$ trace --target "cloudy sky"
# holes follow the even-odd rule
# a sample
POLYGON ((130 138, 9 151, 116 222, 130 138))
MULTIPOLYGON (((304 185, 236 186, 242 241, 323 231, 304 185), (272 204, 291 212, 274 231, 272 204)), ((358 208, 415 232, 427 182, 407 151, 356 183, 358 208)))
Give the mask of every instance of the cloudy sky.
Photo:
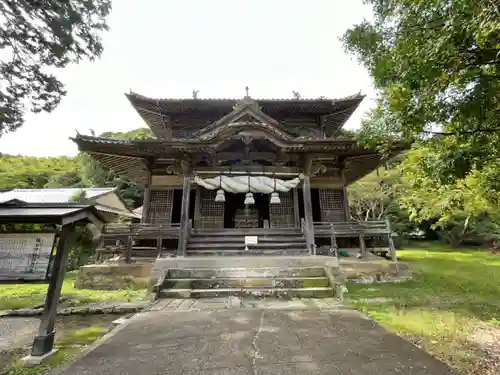
POLYGON ((351 95, 360 91, 368 96, 346 126, 352 128, 358 126, 362 114, 373 105, 373 92, 369 76, 356 60, 343 51, 339 38, 349 26, 370 17, 370 8, 362 4, 362 0, 237 0, 115 0, 109 22, 111 29, 104 37, 104 53, 99 61, 71 66, 58 74, 67 86, 68 94, 57 109, 49 114, 28 114, 23 128, 0 138, 0 153, 40 156, 74 155, 78 150, 68 138, 76 133, 89 134, 92 128, 97 134, 106 131, 125 131, 145 125, 123 94, 131 90, 142 95, 163 98, 191 97, 192 90, 199 90, 199 98, 218 97, 241 98, 244 94, 244 87, 249 86, 251 96, 257 98, 291 98, 293 89, 305 97, 324 96, 334 98, 351 95))

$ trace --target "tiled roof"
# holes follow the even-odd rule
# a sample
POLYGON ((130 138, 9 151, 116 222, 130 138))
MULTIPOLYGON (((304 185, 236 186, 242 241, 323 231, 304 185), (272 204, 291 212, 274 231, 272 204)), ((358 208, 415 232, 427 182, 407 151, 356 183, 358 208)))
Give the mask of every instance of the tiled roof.
POLYGON ((17 200, 28 203, 64 203, 71 202, 73 197, 78 194, 83 190, 86 194, 86 198, 94 198, 113 191, 116 189, 114 188, 55 188, 53 189, 49 188, 47 189, 16 189, 6 192, 0 194, 0 203, 13 200, 17 200))
MULTIPOLYGON (((258 102, 289 102, 293 103, 310 102, 331 102, 335 103, 355 99, 363 98, 365 96, 359 92, 354 94, 338 98, 327 98, 323 96, 314 98, 310 97, 311 98, 260 98, 252 97, 251 99, 258 102)), ((225 98, 221 97, 201 97, 195 99, 191 97, 183 97, 176 98, 170 97, 158 98, 154 98, 137 93, 131 91, 131 92, 124 94, 128 97, 134 97, 140 99, 155 101, 173 102, 194 101, 221 102, 236 102, 242 99, 242 97, 225 98)))

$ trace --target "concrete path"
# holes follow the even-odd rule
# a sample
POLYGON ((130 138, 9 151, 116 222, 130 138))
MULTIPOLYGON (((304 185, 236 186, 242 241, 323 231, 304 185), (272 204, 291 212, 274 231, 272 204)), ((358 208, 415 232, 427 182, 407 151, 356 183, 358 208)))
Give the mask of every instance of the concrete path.
MULTIPOLYGON (((443 364, 399 337, 388 332, 359 313, 343 309, 312 308, 211 308, 208 304, 203 308, 194 309, 168 308, 168 303, 164 302, 166 306, 137 315, 106 340, 61 373, 65 375, 115 375, 152 375, 156 374, 183 375, 196 374, 281 375, 296 374, 405 375, 453 375, 451 371, 443 364)), ((281 302, 283 307, 289 303, 281 302)), ((280 304, 270 303, 275 307, 280 304)))

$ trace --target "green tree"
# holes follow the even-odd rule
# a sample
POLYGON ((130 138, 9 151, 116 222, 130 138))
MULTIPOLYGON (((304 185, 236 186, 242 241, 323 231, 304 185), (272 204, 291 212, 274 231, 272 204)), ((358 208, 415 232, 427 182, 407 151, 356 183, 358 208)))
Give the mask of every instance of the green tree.
POLYGON ((2 61, 0 65, 0 79, 2 83, 0 90, 0 137, 4 132, 12 131, 22 125, 25 111, 39 112, 44 111, 50 112, 58 105, 65 92, 64 85, 50 72, 55 68, 63 68, 72 63, 76 63, 84 59, 92 60, 101 55, 103 49, 100 34, 108 29, 105 19, 111 9, 111 0, 52 0, 48 1, 32 0, 0 0, 0 50, 2 54, 2 61))
POLYGON ((365 21, 348 30, 343 38, 346 49, 355 54, 370 73, 379 95, 378 125, 411 141, 432 137, 438 140, 433 145, 438 148, 448 147, 444 153, 457 158, 454 162, 468 161, 464 169, 451 169, 447 172, 458 172, 459 177, 476 168, 482 168, 489 160, 500 156, 500 126, 498 120, 500 112, 500 6, 494 0, 459 0, 451 2, 446 0, 392 0, 367 0, 373 7, 373 22, 365 21))
POLYGON ((139 140, 154 139, 155 137, 150 128, 141 127, 141 128, 134 129, 130 131, 124 132, 105 132, 100 135, 102 137, 123 140, 139 140))

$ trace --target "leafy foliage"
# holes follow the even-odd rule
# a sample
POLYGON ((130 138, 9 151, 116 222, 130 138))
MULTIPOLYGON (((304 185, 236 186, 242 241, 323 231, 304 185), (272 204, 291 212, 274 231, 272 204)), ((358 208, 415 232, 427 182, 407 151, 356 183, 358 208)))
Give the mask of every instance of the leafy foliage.
POLYGON ((0 78, 2 85, 0 92, 0 136, 7 131, 12 131, 22 125, 25 111, 29 110, 34 112, 51 111, 57 106, 65 93, 64 84, 52 73, 55 68, 62 68, 85 59, 93 60, 101 54, 103 49, 100 34, 108 29, 105 20, 111 9, 111 0, 53 0, 49 1, 33 0, 0 0, 0 50, 2 54, 2 61, 0 65, 0 78))
POLYGON ((460 157, 464 156, 470 160, 467 172, 476 165, 480 167, 485 160, 498 155, 500 147, 491 147, 491 143, 500 145, 498 117, 500 113, 500 6, 492 0, 468 1, 423 0, 417 2, 409 0, 367 0, 373 7, 374 19, 372 23, 366 21, 347 31, 343 38, 347 50, 355 54, 371 74, 379 95, 379 108, 375 114, 377 121, 372 124, 371 129, 383 124, 387 134, 396 132, 404 138, 412 141, 435 135, 450 137, 444 143, 455 152, 462 149, 460 157))
POLYGON ((470 1, 422 0, 417 2, 409 0, 366 0, 373 8, 373 22, 365 21, 348 30, 343 37, 345 48, 357 56, 370 73, 378 93, 378 107, 367 116, 358 135, 360 142, 385 152, 390 149, 392 140, 403 140, 414 144, 414 148, 401 158, 402 162, 396 166, 402 175, 394 188, 392 205, 407 213, 409 220, 420 225, 427 224, 449 242, 461 242, 474 238, 487 241, 498 237, 500 220, 498 209, 499 205, 500 149, 500 126, 498 120, 500 113, 500 8, 497 2, 486 0, 470 1))
POLYGON ((42 158, 13 156, 3 155, 0 159, 0 188, 4 189, 23 188, 65 187, 84 187, 78 172, 79 166, 78 162, 76 158, 64 157, 42 158))

